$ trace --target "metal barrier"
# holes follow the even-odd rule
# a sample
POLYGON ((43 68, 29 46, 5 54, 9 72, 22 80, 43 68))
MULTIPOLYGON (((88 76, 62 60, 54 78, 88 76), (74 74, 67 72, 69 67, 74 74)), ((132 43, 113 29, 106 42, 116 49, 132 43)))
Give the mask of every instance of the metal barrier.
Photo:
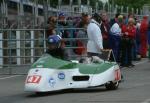
MULTIPOLYGON (((46 34, 45 29, 0 29, 0 74, 26 74, 32 63, 34 63, 46 50, 46 34)), ((78 47, 72 43, 76 42, 74 41, 81 39, 83 42, 83 40, 87 40, 87 38, 75 38, 72 36, 69 37, 71 38, 62 38, 66 41, 69 41, 71 45, 66 45, 65 49, 66 49, 68 55, 68 59, 76 59, 74 58, 79 57, 81 56, 74 53, 73 54, 73 49, 81 48, 83 47, 78 47)), ((75 30, 75 28, 65 28, 67 30, 75 30)), ((63 28, 59 28, 62 29, 64 29, 63 28)), ((79 30, 79 28, 76 29, 79 30)))
MULTIPOLYGON (((37 1, 35 0, 35 3, 29 3, 33 5, 28 5, 28 7, 31 6, 32 12, 31 14, 31 10, 25 10, 28 8, 23 8, 26 3, 22 2, 20 2, 17 0, 10 0, 15 2, 17 6, 12 9, 15 11, 11 11, 12 6, 10 1, 8 6, 7 3, 9 3, 4 1, 6 0, 3 0, 3 3, 0 3, 0 33, 0 74, 26 74, 31 64, 37 60, 46 50, 46 34, 45 29, 14 29, 17 28, 45 28, 45 27, 47 23, 47 17, 51 14, 55 13, 54 14, 58 16, 58 15, 62 10, 66 15, 67 13, 68 17, 77 16, 81 15, 82 11, 81 4, 80 2, 78 6, 75 5, 74 8, 71 2, 70 5, 69 9, 65 10, 62 9, 66 7, 61 7, 61 3, 59 3, 58 7, 59 9, 50 8, 50 5, 45 2, 44 5, 38 5, 37 1), (11 12, 14 13, 13 16, 7 13, 11 12), (12 29, 4 29, 6 28, 14 28, 12 29), (29 14, 31 15, 26 15, 29 14), (44 21, 44 26, 43 24, 44 21)), ((75 41, 80 39, 81 41, 86 40, 88 39, 86 38, 82 38, 78 37, 74 38, 73 33, 74 31, 78 31, 82 28, 74 28, 73 25, 73 21, 71 20, 67 20, 68 24, 69 24, 68 28, 64 28, 58 27, 55 29, 63 30, 67 30, 71 32, 69 38, 64 38, 64 40, 69 41, 71 45, 66 45, 65 49, 66 49, 70 60, 80 56, 73 53, 73 49, 81 48, 83 47, 77 47, 74 43, 75 41)), ((117 11, 117 7, 116 6, 116 12, 112 12, 115 11, 115 10, 112 10, 110 5, 107 11, 110 18, 114 17, 114 16, 117 11)), ((90 6, 88 1, 87 4, 88 11, 91 11, 91 13, 87 12, 92 15, 92 10, 90 6)), ((127 9, 127 13, 123 13, 123 10, 121 13, 125 15, 129 14, 127 9)), ((140 18, 144 15, 136 15, 140 18)))
POLYGON ((9 74, 12 74, 11 68, 13 68, 24 65, 25 66, 29 66, 39 58, 43 53, 46 49, 45 32, 45 30, 43 29, 23 29, 2 29, 4 30, 0 30, 0 69, 3 70, 7 68, 9 69, 9 74))

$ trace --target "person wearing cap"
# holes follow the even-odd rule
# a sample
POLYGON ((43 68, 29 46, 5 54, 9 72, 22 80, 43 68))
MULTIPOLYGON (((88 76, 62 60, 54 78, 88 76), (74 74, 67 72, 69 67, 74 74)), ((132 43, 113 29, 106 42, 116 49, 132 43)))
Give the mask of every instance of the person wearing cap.
POLYGON ((58 25, 57 30, 58 33, 56 34, 59 34, 62 38, 67 37, 65 36, 69 34, 65 33, 68 31, 61 29, 58 28, 64 28, 68 26, 68 23, 66 21, 66 17, 65 13, 61 12, 60 12, 58 16, 58 20, 57 27, 58 25))
POLYGON ((63 48, 62 47, 61 42, 62 38, 58 35, 50 35, 47 40, 48 46, 48 48, 46 52, 47 53, 54 57, 62 59, 65 59, 65 53, 63 48))
POLYGON ((81 19, 81 20, 77 26, 78 28, 82 28, 86 26, 86 28, 90 21, 90 15, 88 13, 84 12, 83 14, 82 12, 81 19))
POLYGON ((88 41, 87 46, 87 50, 88 56, 91 56, 89 57, 94 56, 100 56, 101 52, 102 54, 103 48, 103 40, 100 28, 101 24, 101 18, 99 14, 95 13, 92 18, 90 22, 87 27, 88 41))
POLYGON ((66 17, 65 13, 61 12, 62 13, 59 13, 58 18, 59 22, 58 20, 58 24, 65 26, 67 26, 66 17))
MULTIPOLYGON (((66 19, 66 14, 62 12, 60 12, 58 16, 58 20, 57 27, 56 31, 58 35, 59 34, 62 38, 69 38, 70 37, 70 33, 69 30, 64 29, 68 27, 68 22, 66 21, 67 17, 66 19), (60 30, 60 28, 61 28, 61 29, 60 30)), ((64 41, 65 45, 70 45, 70 42, 68 41, 64 41)))

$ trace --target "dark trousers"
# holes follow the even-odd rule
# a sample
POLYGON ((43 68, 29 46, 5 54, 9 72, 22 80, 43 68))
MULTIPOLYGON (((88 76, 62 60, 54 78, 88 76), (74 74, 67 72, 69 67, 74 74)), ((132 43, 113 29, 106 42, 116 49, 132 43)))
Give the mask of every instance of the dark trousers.
POLYGON ((103 39, 103 48, 106 49, 110 49, 109 40, 110 39, 103 39))
POLYGON ((132 53, 132 60, 136 60, 137 58, 137 47, 136 42, 137 41, 133 40, 132 53))
POLYGON ((121 65, 131 65, 132 63, 132 50, 133 40, 129 38, 123 38, 121 42, 121 65))
POLYGON ((119 62, 120 60, 120 45, 121 37, 119 36, 114 35, 110 35, 110 44, 111 48, 113 51, 116 61, 119 62))

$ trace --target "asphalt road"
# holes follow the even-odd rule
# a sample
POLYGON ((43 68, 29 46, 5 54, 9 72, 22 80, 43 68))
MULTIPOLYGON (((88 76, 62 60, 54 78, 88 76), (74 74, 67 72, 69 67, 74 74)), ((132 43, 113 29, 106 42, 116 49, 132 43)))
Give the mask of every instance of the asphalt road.
POLYGON ((105 89, 105 87, 96 88, 88 89, 82 89, 70 91, 61 91, 46 93, 43 95, 37 95, 33 93, 24 92, 24 86, 25 76, 15 75, 9 76, 11 75, 0 75, 0 103, 150 103, 150 62, 147 60, 143 60, 135 64, 137 65, 133 68, 122 68, 122 71, 124 75, 124 82, 120 83, 119 89, 117 90, 109 91, 105 89))

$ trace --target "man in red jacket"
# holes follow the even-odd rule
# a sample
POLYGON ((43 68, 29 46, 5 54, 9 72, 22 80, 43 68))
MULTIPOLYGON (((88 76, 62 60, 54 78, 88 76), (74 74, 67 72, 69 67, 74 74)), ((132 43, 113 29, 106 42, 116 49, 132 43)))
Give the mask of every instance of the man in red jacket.
POLYGON ((141 21, 140 32, 140 37, 141 41, 140 39, 141 43, 140 50, 141 57, 145 58, 146 57, 147 49, 147 40, 148 26, 148 16, 144 16, 142 22, 141 21))

